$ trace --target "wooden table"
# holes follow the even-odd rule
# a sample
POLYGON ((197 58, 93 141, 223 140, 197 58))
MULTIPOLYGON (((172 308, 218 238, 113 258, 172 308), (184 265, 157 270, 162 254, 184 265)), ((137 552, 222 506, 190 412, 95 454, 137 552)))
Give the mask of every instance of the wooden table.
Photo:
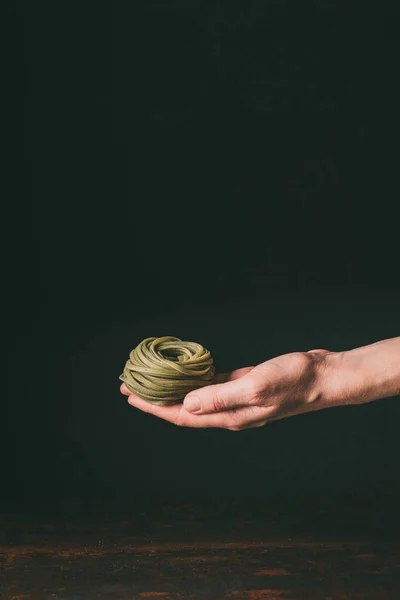
POLYGON ((186 506, 174 511, 171 507, 163 511, 141 510, 117 519, 115 515, 80 516, 64 522, 61 515, 49 518, 15 515, 4 519, 1 529, 1 553, 0 597, 12 600, 61 600, 124 599, 187 600, 191 599, 274 600, 400 600, 400 544, 398 540, 398 522, 384 513, 349 511, 345 514, 317 509, 292 513, 276 507, 270 510, 266 518, 250 509, 223 517, 223 510, 214 512, 186 506))

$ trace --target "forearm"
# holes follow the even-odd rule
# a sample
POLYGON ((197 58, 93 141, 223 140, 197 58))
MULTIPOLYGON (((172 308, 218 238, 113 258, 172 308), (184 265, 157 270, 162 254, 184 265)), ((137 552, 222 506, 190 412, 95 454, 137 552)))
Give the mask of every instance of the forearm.
POLYGON ((327 357, 325 377, 330 397, 329 403, 334 405, 363 403, 400 394, 400 336, 349 351, 334 353, 327 357))

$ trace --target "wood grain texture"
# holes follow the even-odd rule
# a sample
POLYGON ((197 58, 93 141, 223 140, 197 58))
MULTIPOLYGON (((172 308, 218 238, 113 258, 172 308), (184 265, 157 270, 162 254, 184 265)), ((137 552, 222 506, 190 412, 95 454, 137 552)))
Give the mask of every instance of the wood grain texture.
POLYGON ((54 519, 8 518, 2 524, 0 555, 1 566, 0 583, 0 597, 11 600, 91 600, 96 598, 129 600, 149 598, 168 600, 220 599, 243 600, 394 600, 400 598, 400 544, 390 531, 380 536, 362 527, 354 528, 354 521, 342 524, 343 533, 332 529, 326 520, 326 527, 319 523, 319 533, 308 534, 292 520, 281 516, 278 525, 271 520, 227 519, 203 521, 195 518, 174 519, 171 513, 167 519, 152 520, 151 516, 140 513, 124 520, 83 518, 63 522, 54 519), (285 521, 292 533, 279 533, 285 521))

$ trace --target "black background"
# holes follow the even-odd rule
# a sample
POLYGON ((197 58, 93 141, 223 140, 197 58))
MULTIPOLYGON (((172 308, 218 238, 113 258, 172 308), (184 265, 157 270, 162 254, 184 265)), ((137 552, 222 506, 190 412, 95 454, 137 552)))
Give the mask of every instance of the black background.
POLYGON ((341 350, 399 335, 399 227, 395 209, 399 198, 397 114, 398 29, 396 12, 384 5, 352 11, 356 3, 267 1, 147 1, 127 2, 13 2, 9 8, 17 27, 7 62, 13 78, 11 186, 7 197, 9 216, 3 223, 9 281, 9 307, 4 314, 10 385, 5 399, 6 423, 2 496, 8 509, 55 508, 73 510, 197 501, 226 503, 312 495, 382 491, 392 495, 400 492, 398 471, 400 403, 392 398, 361 407, 334 409, 281 421, 264 428, 239 432, 181 429, 130 408, 119 392, 119 376, 131 348, 146 336, 172 335, 198 341, 210 349, 220 372, 257 363, 282 353, 319 347, 341 350))

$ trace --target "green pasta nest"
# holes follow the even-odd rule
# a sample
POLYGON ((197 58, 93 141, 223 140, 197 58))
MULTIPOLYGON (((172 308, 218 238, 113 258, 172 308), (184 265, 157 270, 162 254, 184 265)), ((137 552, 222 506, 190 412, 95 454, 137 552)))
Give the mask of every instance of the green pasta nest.
POLYGON ((146 338, 131 352, 123 372, 119 377, 125 384, 129 391, 152 404, 163 405, 170 405, 180 403, 189 392, 212 383, 214 376, 214 362, 209 351, 198 343, 183 341, 175 337, 168 336, 158 338, 154 337, 146 338))

